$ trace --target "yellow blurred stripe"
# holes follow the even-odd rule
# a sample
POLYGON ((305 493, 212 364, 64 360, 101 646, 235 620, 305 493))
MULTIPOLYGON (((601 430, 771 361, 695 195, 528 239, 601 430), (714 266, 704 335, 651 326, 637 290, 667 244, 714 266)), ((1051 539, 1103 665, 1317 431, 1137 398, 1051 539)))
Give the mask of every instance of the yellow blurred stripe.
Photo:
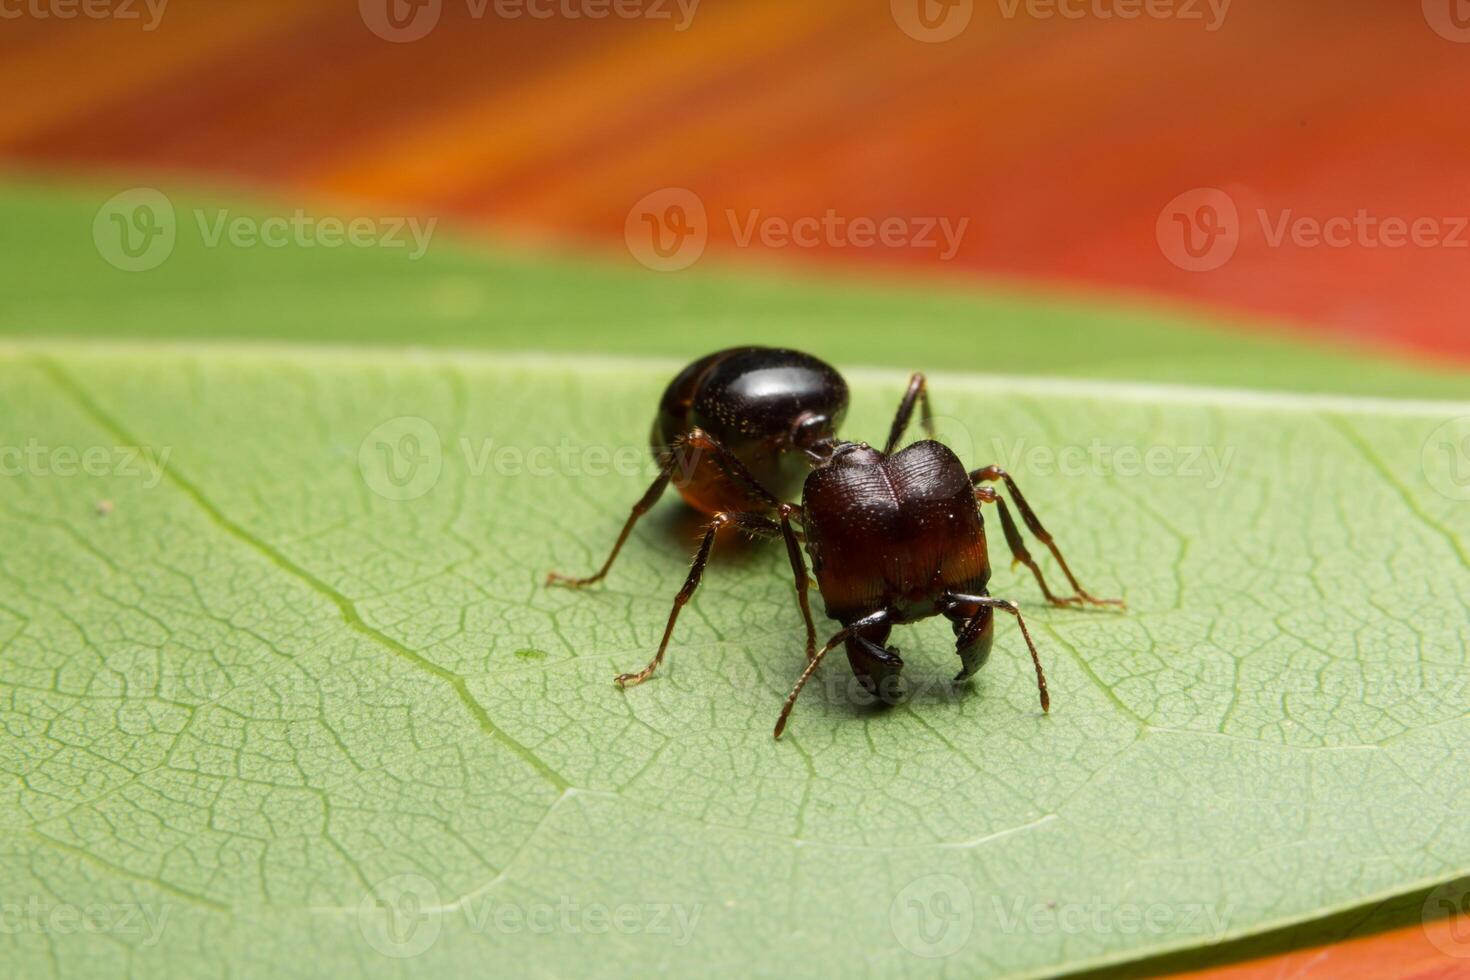
POLYGON ((190 7, 182 3, 167 5, 155 31, 144 31, 148 16, 145 5, 134 7, 143 15, 140 20, 104 20, 80 18, 56 25, 47 40, 10 54, 0 64, 0 90, 14 95, 0 100, 0 146, 22 140, 37 130, 53 127, 71 117, 101 106, 118 103, 178 73, 218 59, 221 51, 316 13, 311 6, 286 0, 250 0, 190 7))
MULTIPOLYGON (((728 161, 759 155, 769 143, 790 151, 791 141, 810 129, 812 121, 850 105, 853 92, 867 89, 897 68, 889 56, 916 42, 878 29, 862 27, 834 50, 813 51, 808 43, 802 55, 780 60, 779 75, 768 84, 721 98, 717 112, 687 116, 679 122, 607 150, 607 155, 592 165, 559 174, 556 181, 529 189, 511 201, 497 202, 494 210, 497 223, 516 228, 528 226, 570 227, 587 216, 627 207, 643 195, 668 183, 671 174, 714 173, 726 180, 739 176, 728 161)), ((924 52, 934 62, 954 56, 948 51, 924 52)), ((799 164, 785 167, 788 176, 799 169, 799 164)))
POLYGON ((783 44, 830 20, 842 4, 827 0, 793 3, 788 0, 768 0, 731 9, 712 3, 699 8, 691 28, 681 33, 661 24, 629 43, 573 60, 555 72, 511 90, 497 92, 475 104, 456 106, 429 122, 393 136, 385 146, 361 146, 350 167, 321 175, 324 188, 349 195, 409 195, 429 187, 440 193, 491 183, 502 173, 558 151, 585 137, 586 132, 643 99, 661 99, 722 65, 783 44))

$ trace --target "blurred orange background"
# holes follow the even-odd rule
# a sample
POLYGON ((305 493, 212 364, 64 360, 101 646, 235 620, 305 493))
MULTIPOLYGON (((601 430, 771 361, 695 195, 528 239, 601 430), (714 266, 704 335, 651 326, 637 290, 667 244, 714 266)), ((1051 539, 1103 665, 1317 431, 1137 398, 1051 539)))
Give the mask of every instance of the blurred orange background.
POLYGON ((711 255, 743 261, 857 266, 902 275, 1030 282, 1044 287, 1144 294, 1241 314, 1260 329, 1304 332, 1326 343, 1390 347, 1422 357, 1470 360, 1469 132, 1459 104, 1470 87, 1470 5, 1463 0, 1303 2, 1255 0, 601 0, 359 0, 137 3, 134 21, 15 16, 0 26, 0 162, 22 166, 193 175, 335 201, 397 203, 515 241, 567 243, 619 250, 630 206, 661 187, 689 188, 708 207, 711 255), (739 232, 752 215, 792 220, 831 213, 843 219, 968 222, 957 251, 877 243, 771 249, 739 232), (1222 229, 1239 238, 1233 255, 1193 272, 1178 235, 1209 245, 1222 229))

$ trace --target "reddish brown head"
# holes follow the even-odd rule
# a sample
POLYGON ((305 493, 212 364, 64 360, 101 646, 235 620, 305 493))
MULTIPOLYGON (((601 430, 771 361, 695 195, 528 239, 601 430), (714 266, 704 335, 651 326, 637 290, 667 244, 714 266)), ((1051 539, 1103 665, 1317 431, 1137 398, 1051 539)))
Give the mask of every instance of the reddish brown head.
MULTIPOLYGON (((828 616, 846 625, 878 611, 891 611, 890 625, 944 613, 942 598, 949 593, 985 594, 990 575, 985 532, 968 473, 958 457, 940 442, 920 441, 889 457, 866 446, 840 445, 828 463, 812 471, 805 483, 802 504, 806 546, 828 616)), ((871 691, 903 665, 892 650, 884 657, 885 629, 882 636, 855 637, 846 647, 853 670, 871 691)))

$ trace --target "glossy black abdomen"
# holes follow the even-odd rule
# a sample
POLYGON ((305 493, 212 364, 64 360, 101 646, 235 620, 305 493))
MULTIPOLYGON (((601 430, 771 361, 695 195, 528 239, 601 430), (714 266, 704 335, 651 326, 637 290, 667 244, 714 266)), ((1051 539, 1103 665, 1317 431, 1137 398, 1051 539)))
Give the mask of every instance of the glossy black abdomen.
MULTIPOLYGON (((825 415, 834 429, 846 411, 848 392, 844 380, 830 365, 805 353, 777 348, 743 347, 722 350, 693 362, 679 373, 664 392, 651 438, 655 454, 662 454, 675 439, 696 427, 704 430, 740 459, 755 478, 781 499, 789 499, 798 489, 806 467, 799 454, 790 451, 793 424, 806 413, 825 415)), ((747 509, 752 500, 731 488, 729 476, 710 460, 682 460, 674 482, 688 503, 708 513, 724 510, 747 509)))

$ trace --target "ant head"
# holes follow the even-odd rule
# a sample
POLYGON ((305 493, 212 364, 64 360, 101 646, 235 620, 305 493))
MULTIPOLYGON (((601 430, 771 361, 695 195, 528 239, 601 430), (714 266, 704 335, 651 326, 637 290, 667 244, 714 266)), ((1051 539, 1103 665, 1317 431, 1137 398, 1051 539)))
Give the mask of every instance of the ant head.
POLYGON ((825 456, 830 454, 830 447, 835 444, 835 424, 832 418, 824 413, 808 411, 800 414, 793 423, 790 431, 789 442, 794 449, 812 455, 815 451, 825 456))

